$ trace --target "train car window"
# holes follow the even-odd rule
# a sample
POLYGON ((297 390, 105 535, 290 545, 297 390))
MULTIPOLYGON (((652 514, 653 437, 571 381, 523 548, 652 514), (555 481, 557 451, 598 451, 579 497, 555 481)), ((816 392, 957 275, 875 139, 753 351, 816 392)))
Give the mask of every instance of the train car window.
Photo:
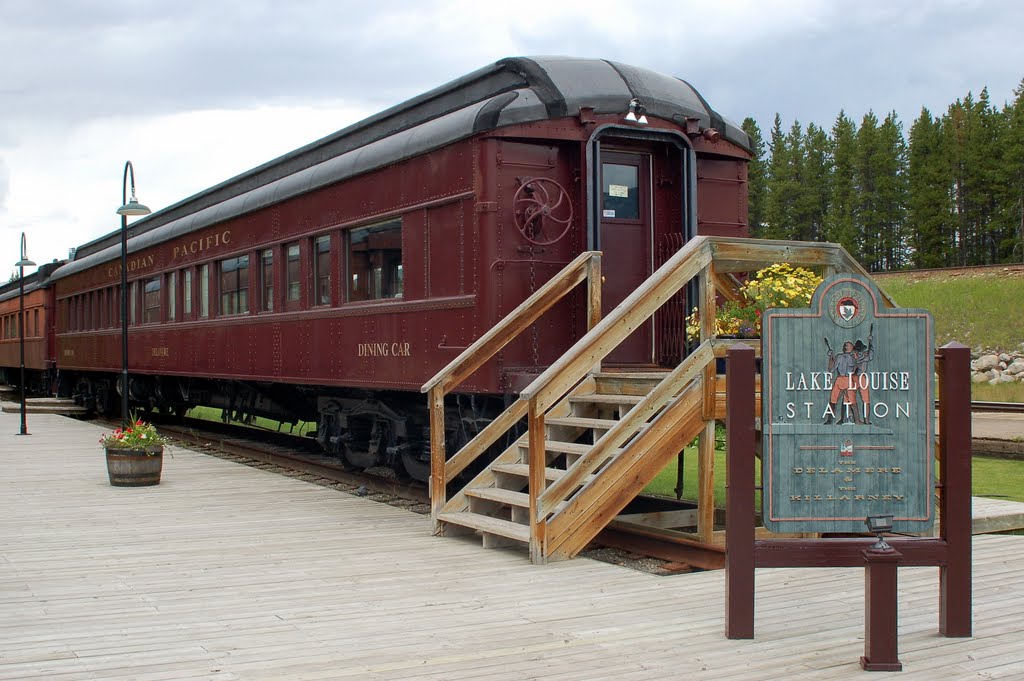
POLYGON ((299 301, 301 293, 300 258, 300 246, 297 242, 286 245, 287 262, 286 263, 286 289, 288 301, 299 301))
POLYGON ((404 275, 402 261, 402 243, 401 220, 395 220, 378 225, 349 230, 347 234, 348 269, 348 301, 358 301, 403 298, 404 275))
POLYGON ((207 318, 209 315, 209 268, 208 264, 202 264, 199 269, 199 298, 198 302, 199 314, 200 318, 207 318))
POLYGON ((177 308, 176 290, 177 286, 177 272, 171 272, 167 274, 167 305, 168 309, 167 316, 168 321, 175 321, 177 314, 176 308, 177 308))
POLYGON ((192 314, 192 270, 187 269, 182 271, 183 295, 183 299, 182 303, 183 309, 183 316, 188 317, 192 314))
POLYGON ((40 312, 38 308, 34 310, 34 334, 33 332, 34 337, 41 337, 42 335, 40 328, 40 312))
POLYGON ((137 322, 137 312, 139 295, 138 290, 138 281, 132 281, 130 287, 130 294, 128 303, 129 305, 129 320, 131 325, 135 325, 137 322))
POLYGON ((225 315, 243 314, 249 312, 248 299, 249 277, 249 255, 245 255, 221 261, 219 285, 220 295, 220 314, 225 315))
POLYGON ((640 219, 640 193, 638 187, 639 170, 636 166, 611 163, 603 163, 602 168, 603 202, 603 218, 635 220, 640 219))
POLYGON ((143 323, 156 323, 160 321, 161 298, 161 278, 159 276, 148 279, 144 282, 143 305, 143 323))
POLYGON ((261 253, 260 288, 261 292, 261 310, 270 312, 273 311, 273 293, 274 289, 273 264, 273 249, 264 249, 261 253))
POLYGON ((331 254, 330 245, 331 239, 330 235, 322 235, 314 239, 313 281, 315 286, 315 305, 329 305, 331 301, 330 287, 331 279, 331 254))

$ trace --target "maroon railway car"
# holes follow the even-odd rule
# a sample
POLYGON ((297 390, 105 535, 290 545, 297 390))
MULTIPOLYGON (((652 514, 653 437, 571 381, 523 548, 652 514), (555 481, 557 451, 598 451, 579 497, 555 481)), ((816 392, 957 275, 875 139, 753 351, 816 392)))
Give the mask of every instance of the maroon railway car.
MULTIPOLYGON (((748 138, 682 80, 616 62, 569 58, 513 58, 497 62, 132 223, 129 243, 130 399, 136 405, 179 410, 198 404, 229 408, 234 416, 256 415, 318 421, 320 443, 357 467, 386 463, 424 480, 429 467, 428 420, 420 386, 584 249, 603 250, 604 307, 614 307, 685 241, 697 234, 746 236, 748 138)), ((119 311, 120 247, 117 233, 77 248, 76 259, 54 274, 58 305, 57 354, 66 385, 81 402, 116 413, 121 356, 119 311)), ((586 329, 583 294, 568 299, 470 379, 463 395, 453 396, 449 452, 486 423, 505 399, 567 348, 586 329)), ((684 352, 679 324, 641 327, 607 362, 651 366, 677 363, 684 352)))
POLYGON ((43 394, 48 392, 55 379, 54 290, 48 283, 48 277, 60 264, 56 262, 41 266, 37 272, 25 275, 24 288, 24 302, 21 298, 22 287, 20 281, 14 280, 0 287, 0 381, 12 385, 20 385, 21 353, 21 332, 19 321, 22 304, 24 305, 24 358, 26 391, 35 394, 43 394))

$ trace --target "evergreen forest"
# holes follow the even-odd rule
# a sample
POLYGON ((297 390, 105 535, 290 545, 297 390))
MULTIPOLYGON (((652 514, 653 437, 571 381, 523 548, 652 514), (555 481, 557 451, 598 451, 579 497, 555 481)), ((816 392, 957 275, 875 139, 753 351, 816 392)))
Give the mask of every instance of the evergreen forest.
POLYGON ((741 126, 750 135, 754 157, 749 167, 749 210, 751 236, 778 239, 839 242, 870 271, 886 271, 1024 262, 1024 79, 1002 107, 992 104, 986 87, 976 99, 971 93, 951 104, 943 115, 934 115, 925 107, 907 132, 894 111, 881 120, 870 110, 858 124, 841 110, 829 131, 810 122, 804 129, 797 120, 785 129, 778 113, 766 140, 754 119, 748 117, 741 126))

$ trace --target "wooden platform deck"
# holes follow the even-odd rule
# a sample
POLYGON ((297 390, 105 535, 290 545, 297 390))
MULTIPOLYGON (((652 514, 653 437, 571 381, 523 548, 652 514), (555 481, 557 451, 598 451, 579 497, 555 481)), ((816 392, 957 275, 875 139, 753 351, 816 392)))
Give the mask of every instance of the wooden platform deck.
MULTIPOLYGON (((723 636, 724 575, 721 571, 658 577, 582 558, 544 566, 531 566, 519 551, 481 549, 478 542, 432 537, 429 518, 323 487, 180 449, 165 458, 164 482, 153 488, 111 488, 107 482, 97 426, 56 416, 36 415, 29 420, 30 437, 18 437, 18 415, 0 413, 0 679, 111 680, 502 679, 864 679, 857 660, 863 653, 863 571, 854 569, 759 570, 757 574, 756 639, 732 642, 723 636)), ((917 567, 900 571, 900 680, 1024 678, 1024 537, 983 535, 975 537, 974 638, 949 640, 938 635, 938 569, 917 567)))

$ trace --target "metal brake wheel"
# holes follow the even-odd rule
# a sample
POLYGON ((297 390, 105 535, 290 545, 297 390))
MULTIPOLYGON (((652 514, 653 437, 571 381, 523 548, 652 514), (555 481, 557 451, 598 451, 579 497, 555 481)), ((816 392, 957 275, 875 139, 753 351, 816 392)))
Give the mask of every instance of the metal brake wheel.
POLYGON ((574 213, 571 199, 567 190, 556 181, 548 178, 539 177, 525 179, 513 197, 513 210, 516 227, 525 239, 534 245, 543 246, 553 244, 561 239, 567 234, 572 223, 574 213))

